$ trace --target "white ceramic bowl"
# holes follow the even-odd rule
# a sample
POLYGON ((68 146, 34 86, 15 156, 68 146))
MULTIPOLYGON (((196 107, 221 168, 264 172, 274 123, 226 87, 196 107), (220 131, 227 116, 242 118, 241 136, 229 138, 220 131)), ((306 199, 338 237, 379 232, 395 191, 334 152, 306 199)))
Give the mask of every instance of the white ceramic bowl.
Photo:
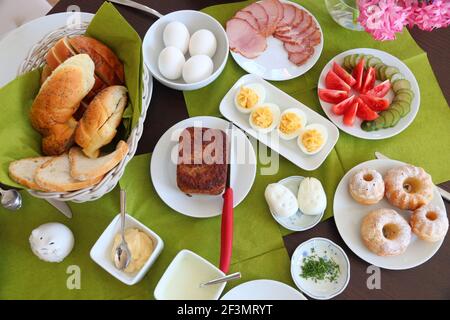
POLYGON ((91 258, 99 265, 117 279, 128 285, 134 285, 142 279, 159 256, 164 246, 163 240, 155 233, 146 226, 131 216, 127 214, 125 221, 125 228, 136 228, 144 232, 153 239, 154 243, 155 243, 154 250, 144 265, 140 270, 133 273, 126 273, 116 268, 111 257, 111 253, 115 235, 119 233, 121 224, 120 221, 120 213, 111 222, 91 249, 90 254, 91 258))
POLYGON ((349 283, 350 275, 350 263, 346 254, 342 248, 330 240, 323 238, 313 238, 300 244, 294 252, 291 259, 291 275, 296 285, 302 292, 315 299, 323 300, 332 298, 342 293, 349 283), (304 258, 311 255, 311 249, 313 249, 315 254, 320 257, 325 256, 333 259, 339 266, 340 270, 340 274, 336 281, 332 282, 324 280, 319 280, 316 282, 311 279, 305 279, 300 276, 304 258))
MULTIPOLYGON (((224 68, 228 58, 228 52, 229 45, 227 36, 225 31, 221 24, 214 18, 206 14, 199 11, 189 10, 183 10, 170 13, 157 20, 148 30, 144 38, 143 45, 143 54, 145 63, 154 77, 163 84, 173 89, 186 91, 199 89, 206 86, 216 79, 220 75, 224 68), (185 24, 191 36, 196 31, 202 29, 210 30, 215 36, 217 41, 217 47, 215 55, 212 57, 213 63, 213 72, 207 79, 194 83, 186 83, 182 78, 175 80, 169 80, 162 76, 159 70, 158 63, 158 59, 160 52, 164 49, 163 36, 163 32, 166 25, 173 21, 178 21, 185 24)), ((189 57, 189 52, 185 56, 187 61, 189 57)))
POLYGON ((200 284, 226 275, 223 272, 205 259, 193 252, 185 249, 179 252, 170 264, 159 281, 155 289, 154 294, 155 299, 160 300, 218 300, 227 283, 211 285, 200 288, 200 284))

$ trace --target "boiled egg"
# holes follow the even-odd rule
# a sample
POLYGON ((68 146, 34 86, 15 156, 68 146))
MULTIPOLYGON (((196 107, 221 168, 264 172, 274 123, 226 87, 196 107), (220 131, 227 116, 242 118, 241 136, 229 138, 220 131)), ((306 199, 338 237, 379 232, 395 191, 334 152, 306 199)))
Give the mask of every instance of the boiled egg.
POLYGON ((306 178, 302 180, 299 187, 297 199, 299 208, 304 214, 309 215, 318 215, 324 212, 325 208, 326 210, 327 201, 325 192, 321 183, 318 179, 312 177, 310 178, 306 178))
POLYGON ((174 80, 180 78, 182 74, 183 67, 185 63, 185 58, 182 52, 178 48, 170 46, 163 49, 160 54, 158 60, 158 64, 159 70, 164 77, 170 80, 174 80))
POLYGON ((285 140, 290 140, 296 138, 300 133, 301 129, 305 127, 307 120, 305 113, 299 109, 295 108, 290 108, 282 112, 280 118, 280 122, 277 129, 280 137, 285 140))
POLYGON ((322 149, 326 143, 328 138, 328 134, 327 130, 323 125, 319 124, 312 124, 308 125, 300 131, 299 136, 297 140, 298 145, 302 151, 306 154, 311 155, 318 153, 322 149))
POLYGON ((186 83, 193 83, 201 81, 206 79, 212 74, 213 70, 213 63, 210 57, 206 55, 197 55, 188 59, 185 64, 182 72, 183 78, 186 83))
POLYGON ((273 183, 268 185, 265 190, 265 198, 267 202, 272 213, 277 216, 282 217, 288 217, 294 215, 298 210, 298 202, 294 195, 288 188, 281 184, 277 183, 273 183))
POLYGON ((216 38, 210 30, 202 29, 197 31, 191 36, 189 44, 189 52, 191 56, 198 55, 206 55, 212 58, 216 52, 217 44, 216 38))
POLYGON ((184 55, 188 49, 190 37, 189 32, 186 26, 182 23, 178 21, 174 21, 167 24, 163 32, 163 41, 166 47, 173 46, 181 50, 184 55))
POLYGON ((272 103, 263 103, 263 104, 256 106, 252 111, 250 115, 249 120, 250 125, 253 129, 262 133, 267 133, 271 131, 278 125, 280 114, 280 110, 278 106, 272 103))
POLYGON ((256 83, 251 83, 249 84, 243 85, 237 88, 234 101, 237 109, 241 112, 246 113, 250 113, 256 106, 261 104, 265 101, 266 91, 263 85, 256 83))

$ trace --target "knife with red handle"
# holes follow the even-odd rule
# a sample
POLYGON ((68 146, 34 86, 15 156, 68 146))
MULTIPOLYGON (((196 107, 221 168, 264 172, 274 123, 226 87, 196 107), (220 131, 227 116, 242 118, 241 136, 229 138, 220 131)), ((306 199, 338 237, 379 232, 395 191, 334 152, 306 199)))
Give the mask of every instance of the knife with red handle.
POLYGON ((220 270, 225 273, 228 273, 231 261, 232 252, 233 236, 233 190, 230 185, 231 167, 231 159, 233 123, 230 121, 229 130, 229 134, 227 172, 227 177, 225 189, 223 196, 222 223, 221 221, 221 243, 220 266, 220 270))

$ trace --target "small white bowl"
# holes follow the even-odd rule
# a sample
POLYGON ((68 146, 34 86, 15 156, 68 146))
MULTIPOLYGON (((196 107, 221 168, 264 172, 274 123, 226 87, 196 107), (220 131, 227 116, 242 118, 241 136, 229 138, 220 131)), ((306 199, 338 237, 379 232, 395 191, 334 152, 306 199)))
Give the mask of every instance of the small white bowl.
POLYGON ((223 272, 205 259, 191 251, 186 249, 179 252, 168 267, 159 281, 154 291, 154 297, 158 300, 218 300, 227 283, 211 285, 200 288, 200 284, 226 275, 223 272))
POLYGON ((117 279, 128 285, 134 285, 142 279, 159 256, 164 246, 163 240, 155 233, 136 219, 127 214, 125 221, 125 228, 136 228, 144 232, 151 237, 155 244, 154 250, 146 262, 141 269, 133 273, 126 273, 116 268, 111 257, 111 253, 115 235, 119 233, 121 225, 120 220, 120 213, 111 222, 91 249, 90 254, 91 258, 99 265, 117 279))
POLYGON ((313 238, 304 242, 297 247, 291 259, 291 275, 295 283, 300 290, 309 296, 315 299, 324 300, 334 297, 342 293, 349 283, 350 275, 350 263, 346 254, 342 248, 330 240, 323 238, 313 238), (310 279, 305 279, 300 276, 303 263, 303 259, 311 254, 311 248, 320 257, 325 256, 332 257, 339 266, 340 270, 340 275, 335 283, 324 280, 315 281, 310 279))
MULTIPOLYGON (((222 26, 217 20, 210 16, 199 11, 189 10, 182 10, 170 13, 160 18, 152 24, 145 35, 143 43, 143 54, 145 63, 154 77, 160 82, 166 86, 178 90, 185 90, 183 91, 195 90, 206 86, 215 80, 222 72, 228 59, 229 45, 227 34, 222 26), (173 21, 178 21, 186 25, 190 35, 196 31, 202 29, 210 30, 216 38, 217 42, 216 54, 212 57, 213 63, 213 73, 207 78, 201 81, 187 84, 182 78, 175 80, 168 80, 160 73, 158 65, 158 59, 160 52, 164 49, 163 32, 166 25, 173 21)), ((189 56, 188 52, 185 56, 187 60, 189 56)))

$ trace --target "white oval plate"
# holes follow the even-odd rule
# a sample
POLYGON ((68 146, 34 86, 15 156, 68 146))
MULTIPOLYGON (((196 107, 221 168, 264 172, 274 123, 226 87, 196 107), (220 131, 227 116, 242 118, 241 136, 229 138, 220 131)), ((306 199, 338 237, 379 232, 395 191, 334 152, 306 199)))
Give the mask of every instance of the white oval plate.
MULTIPOLYGON (((378 256, 367 249, 361 239, 360 232, 360 227, 363 217, 370 211, 382 208, 391 208, 395 210, 409 221, 410 212, 408 211, 399 209, 393 206, 384 198, 378 204, 365 206, 355 201, 348 192, 348 185, 351 177, 359 170, 363 168, 371 168, 377 170, 383 175, 390 169, 394 167, 405 165, 405 163, 394 160, 377 159, 364 162, 356 166, 347 172, 340 182, 337 188, 334 199, 334 217, 339 233, 348 247, 359 257, 369 263, 382 268, 394 270, 401 270, 416 267, 430 259, 437 252, 443 241, 432 243, 420 240, 413 234, 411 239, 411 243, 403 254, 396 256, 386 257, 378 256)), ((432 204, 440 207, 445 210, 445 206, 441 197, 435 187, 432 204)))
MULTIPOLYGON (((205 218, 220 215, 222 211, 223 201, 222 195, 213 196, 209 195, 196 195, 188 196, 178 189, 176 181, 176 155, 178 152, 178 137, 183 129, 190 126, 220 129, 227 133, 229 122, 219 118, 213 117, 205 116, 203 117, 194 117, 186 119, 176 124, 167 130, 159 140, 154 149, 151 160, 150 171, 152 181, 156 191, 160 197, 169 207, 178 212, 185 215, 198 218, 205 218), (175 154, 175 161, 171 160, 173 151, 175 154)), ((250 190, 255 178, 256 172, 256 158, 254 150, 250 142, 244 133, 236 127, 233 131, 233 140, 231 154, 231 186, 233 189, 234 198, 233 205, 235 207, 244 199, 250 190)))
POLYGON ((386 64, 397 68, 411 84, 411 89, 414 93, 414 98, 411 104, 411 111, 397 123, 394 127, 375 131, 367 132, 361 129, 360 125, 363 122, 357 117, 353 126, 345 126, 343 123, 343 116, 336 115, 330 110, 333 104, 325 102, 319 99, 322 108, 330 120, 341 130, 353 136, 364 139, 375 140, 390 138, 398 134, 404 130, 412 123, 418 112, 420 104, 420 90, 416 78, 408 67, 399 59, 392 55, 380 50, 365 48, 359 48, 357 49, 352 49, 339 54, 329 61, 322 71, 322 72, 319 78, 318 89, 325 88, 325 78, 328 71, 332 69, 332 63, 335 62, 342 65, 345 56, 352 54, 371 54, 379 59, 386 64))
POLYGON ((247 72, 257 75, 267 80, 276 81, 280 81, 289 80, 301 76, 312 68, 318 60, 321 54, 323 48, 324 38, 322 30, 320 25, 316 18, 306 9, 302 6, 296 3, 288 1, 282 1, 280 2, 288 3, 303 10, 304 10, 310 14, 321 32, 321 43, 314 47, 314 54, 309 58, 305 64, 298 66, 289 61, 287 52, 283 46, 283 42, 271 36, 267 38, 267 48, 260 56, 254 59, 249 59, 241 55, 230 50, 232 56, 236 63, 247 72))
POLYGON ((293 253, 291 260, 291 275, 295 283, 300 290, 309 296, 315 299, 325 300, 336 296, 343 292, 349 283, 350 277, 350 262, 344 250, 339 246, 330 240, 323 238, 313 238, 300 244, 293 253), (311 248, 320 257, 327 256, 333 258, 335 262, 339 265, 340 271, 340 275, 336 282, 331 282, 323 280, 316 281, 309 279, 305 279, 300 276, 303 259, 304 258, 311 254, 311 248))
POLYGON ((220 111, 223 116, 233 122, 247 133, 287 159, 302 169, 310 171, 316 169, 324 162, 336 143, 339 137, 339 131, 334 124, 324 117, 260 77, 256 75, 248 74, 240 78, 225 95, 220 104, 220 111), (249 123, 249 114, 240 113, 235 106, 234 101, 236 91, 240 86, 250 83, 258 83, 264 86, 266 93, 266 102, 276 103, 280 108, 280 111, 290 108, 297 108, 302 110, 307 116, 307 124, 316 123, 322 124, 328 130, 328 139, 321 151, 314 155, 307 155, 300 150, 295 139, 287 141, 280 138, 279 139, 275 128, 270 134, 260 134, 251 127, 249 123))
POLYGON ((295 289, 281 282, 270 280, 265 280, 256 280, 247 282, 235 287, 222 296, 221 300, 307 300, 306 297, 295 289))
MULTIPOLYGON (((0 88, 16 78, 18 75, 19 69, 24 61, 25 61, 33 46, 40 41, 51 32, 59 28, 66 26, 67 22, 74 18, 74 13, 70 12, 63 12, 44 16, 31 21, 9 32, 0 42, 0 88)), ((84 13, 79 13, 80 22, 90 22, 94 15, 90 13, 84 13)))
MULTIPOLYGON (((279 217, 268 207, 274 219, 282 226, 287 229, 294 231, 304 231, 310 229, 316 225, 320 222, 324 214, 324 212, 318 215, 306 215, 299 210, 293 215, 289 217, 279 217)), ((297 198, 299 186, 304 177, 300 176, 292 176, 281 180, 277 182, 283 185, 289 189, 295 196, 297 198)))

